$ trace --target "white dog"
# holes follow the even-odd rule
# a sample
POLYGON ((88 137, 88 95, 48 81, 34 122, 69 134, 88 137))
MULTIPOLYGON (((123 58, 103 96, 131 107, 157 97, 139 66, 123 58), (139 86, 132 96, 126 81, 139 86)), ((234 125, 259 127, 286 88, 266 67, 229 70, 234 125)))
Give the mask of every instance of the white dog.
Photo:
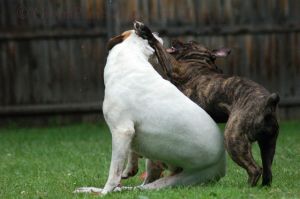
MULTIPOLYGON (((103 113, 112 135, 112 156, 108 179, 104 188, 102 189, 90 187, 79 188, 74 192, 98 192, 102 194, 117 190, 120 183, 123 167, 130 150, 147 158, 160 161, 172 168, 180 168, 181 172, 174 175, 161 178, 151 183, 141 186, 142 189, 157 189, 171 186, 182 185, 192 185, 218 179, 225 175, 225 155, 222 136, 217 125, 207 113, 185 96, 174 86, 159 75, 148 61, 149 56, 153 54, 154 50, 150 47, 147 41, 138 36, 134 30, 129 30, 118 36, 111 39, 108 45, 111 49, 108 56, 104 72, 105 90, 105 97, 103 105, 103 113)), ((135 22, 135 30, 138 31, 138 24, 135 22)))

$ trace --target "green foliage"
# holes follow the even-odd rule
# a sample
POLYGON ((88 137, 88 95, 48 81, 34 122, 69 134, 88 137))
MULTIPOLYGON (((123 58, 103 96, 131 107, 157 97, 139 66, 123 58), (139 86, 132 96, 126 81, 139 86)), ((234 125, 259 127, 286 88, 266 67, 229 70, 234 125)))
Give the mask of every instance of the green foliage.
MULTIPOLYGON (((0 198, 95 198, 95 195, 77 194, 71 193, 75 188, 83 186, 90 186, 103 187, 107 177, 110 160, 111 150, 111 137, 107 127, 103 124, 94 125, 90 124, 77 124, 79 125, 49 127, 47 128, 20 128, 13 126, 8 128, 0 129, 0 198)), ((251 188, 246 185, 247 177, 246 172, 239 167, 229 158, 227 162, 228 167, 226 176, 217 183, 200 186, 190 187, 181 187, 170 189, 150 191, 135 191, 109 194, 106 198, 138 198, 142 199, 155 198, 300 198, 300 131, 300 122, 285 122, 280 125, 280 133, 277 150, 274 162, 273 169, 274 180, 271 188, 263 188, 259 187, 251 188)), ((123 185, 139 185, 141 181, 138 176, 144 170, 143 161, 140 161, 140 172, 136 177, 122 182, 123 185)), ((260 159, 257 146, 255 146, 253 151, 256 158, 260 163, 260 159)))

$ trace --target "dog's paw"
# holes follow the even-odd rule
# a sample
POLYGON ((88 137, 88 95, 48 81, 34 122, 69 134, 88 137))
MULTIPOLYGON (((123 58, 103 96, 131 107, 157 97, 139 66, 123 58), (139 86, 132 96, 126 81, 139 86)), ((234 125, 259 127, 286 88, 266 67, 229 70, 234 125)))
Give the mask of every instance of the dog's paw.
POLYGON ((121 176, 122 179, 127 179, 136 175, 138 171, 138 169, 136 168, 132 168, 134 169, 128 169, 124 170, 121 176))
POLYGON ((103 189, 94 187, 79 187, 81 188, 77 188, 74 192, 73 190, 73 193, 89 193, 98 195, 102 195, 106 193, 103 193, 103 189))

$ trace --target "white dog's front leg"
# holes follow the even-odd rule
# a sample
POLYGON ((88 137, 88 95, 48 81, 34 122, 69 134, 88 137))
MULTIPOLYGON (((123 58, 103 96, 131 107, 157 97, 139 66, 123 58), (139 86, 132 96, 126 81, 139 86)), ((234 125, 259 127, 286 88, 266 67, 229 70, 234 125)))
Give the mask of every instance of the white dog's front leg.
POLYGON ((108 179, 102 192, 102 194, 105 194, 114 190, 119 184, 121 180, 122 171, 124 166, 125 161, 128 156, 129 151, 132 139, 133 139, 134 133, 134 129, 133 127, 131 128, 127 128, 117 129, 112 131, 112 155, 108 179))

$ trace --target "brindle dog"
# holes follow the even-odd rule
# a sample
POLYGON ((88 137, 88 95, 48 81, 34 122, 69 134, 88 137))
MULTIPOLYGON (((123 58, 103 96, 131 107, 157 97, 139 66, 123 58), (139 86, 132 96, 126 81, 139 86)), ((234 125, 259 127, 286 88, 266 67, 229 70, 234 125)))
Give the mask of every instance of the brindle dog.
POLYGON ((276 146, 276 142, 279 131, 279 128, 276 116, 276 108, 279 101, 279 96, 275 93, 270 94, 264 87, 248 79, 236 76, 229 76, 221 73, 215 63, 215 58, 225 56, 229 53, 228 49, 210 50, 195 42, 183 43, 177 41, 173 42, 173 47, 167 51, 152 35, 150 29, 141 23, 140 36, 148 40, 150 45, 154 48, 160 64, 164 70, 171 82, 188 97, 204 109, 218 122, 227 122, 224 133, 225 137, 225 146, 232 159, 239 165, 247 171, 249 177, 247 182, 252 186, 256 186, 261 175, 263 176, 262 185, 270 185, 272 180, 272 173, 271 168, 276 146), (251 150, 252 143, 256 141, 258 142, 261 154, 263 169, 254 161, 251 150))

